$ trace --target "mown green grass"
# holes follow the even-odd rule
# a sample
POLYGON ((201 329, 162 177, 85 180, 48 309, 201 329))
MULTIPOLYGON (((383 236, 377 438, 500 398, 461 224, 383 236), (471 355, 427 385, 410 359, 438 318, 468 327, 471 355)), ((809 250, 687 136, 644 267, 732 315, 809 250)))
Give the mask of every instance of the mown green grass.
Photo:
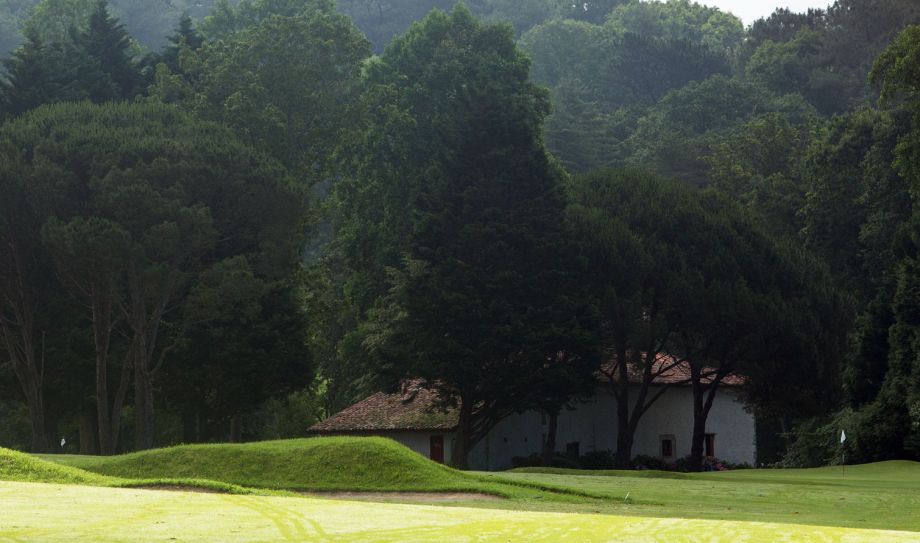
POLYGON ((95 474, 125 480, 207 480, 245 488, 301 492, 365 491, 372 492, 454 492, 481 493, 521 500, 549 500, 575 503, 591 497, 588 491, 556 487, 543 483, 511 480, 501 481, 455 470, 424 458, 392 440, 380 438, 325 437, 240 444, 185 445, 109 457, 66 455, 43 455, 44 459, 95 474))
POLYGON ((88 472, 84 470, 43 460, 31 455, 7 449, 0 448, 0 480, 9 481, 54 483, 82 485, 108 486, 117 481, 115 479, 88 472))
POLYGON ((545 470, 523 470, 501 473, 464 473, 434 463, 389 440, 374 438, 318 438, 237 445, 205 445, 183 446, 113 457, 47 456, 66 470, 52 477, 30 475, 32 468, 21 469, 18 477, 7 477, 0 469, 0 479, 110 486, 138 486, 155 479, 163 485, 178 479, 191 486, 226 485, 238 492, 262 493, 278 491, 472 492, 491 494, 507 498, 501 501, 458 504, 480 508, 527 510, 537 512, 595 513, 634 517, 744 521, 899 530, 920 532, 920 463, 894 462, 848 467, 845 478, 839 467, 808 470, 755 470, 694 474, 660 472, 545 470))
POLYGON ((98 474, 75 467, 44 460, 35 456, 0 448, 0 481, 51 483, 108 487, 152 487, 186 487, 226 493, 251 494, 254 490, 220 481, 178 477, 155 477, 127 478, 98 474))
POLYGON ((258 496, 222 495, 21 483, 0 483, 0 541, 34 542, 93 542, 108 543, 164 541, 246 543, 254 542, 419 543, 437 541, 456 543, 504 543, 511 542, 560 543, 643 542, 771 543, 776 541, 815 542, 920 543, 919 533, 866 530, 786 524, 534 512, 441 507, 258 496))
MULTIPOLYGON (((920 464, 912 462, 883 462, 860 466, 847 466, 845 474, 840 467, 795 470, 751 470, 690 474, 659 472, 593 471, 528 469, 487 476, 557 485, 601 495, 622 498, 629 494, 628 503, 594 502, 594 510, 602 513, 705 519, 741 520, 851 527, 920 531, 920 464)), ((560 503, 552 510, 573 511, 582 510, 560 503)))
POLYGON ((73 456, 45 456, 49 460, 104 475, 126 478, 145 478, 186 477, 217 480, 244 486, 292 490, 337 490, 382 491, 393 489, 430 490, 453 490, 469 486, 470 478, 464 474, 427 460, 393 441, 379 438, 318 438, 238 444, 185 445, 109 457, 73 456))

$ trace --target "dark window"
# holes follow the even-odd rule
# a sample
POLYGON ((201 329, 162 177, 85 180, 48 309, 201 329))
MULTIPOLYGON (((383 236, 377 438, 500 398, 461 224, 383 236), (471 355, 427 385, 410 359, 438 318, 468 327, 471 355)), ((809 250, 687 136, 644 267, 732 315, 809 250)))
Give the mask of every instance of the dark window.
POLYGON ((709 433, 705 435, 705 441, 704 439, 705 447, 705 456, 710 457, 716 457, 715 448, 715 434, 709 433))
POLYGON ((661 456, 664 457, 669 458, 674 456, 674 443, 673 439, 669 438, 661 438, 661 456))
POLYGON ((444 439, 443 435, 430 435, 430 459, 437 462, 442 463, 444 462, 444 439))
POLYGON ((580 442, 572 442, 566 444, 566 455, 571 458, 576 459, 580 457, 580 442))

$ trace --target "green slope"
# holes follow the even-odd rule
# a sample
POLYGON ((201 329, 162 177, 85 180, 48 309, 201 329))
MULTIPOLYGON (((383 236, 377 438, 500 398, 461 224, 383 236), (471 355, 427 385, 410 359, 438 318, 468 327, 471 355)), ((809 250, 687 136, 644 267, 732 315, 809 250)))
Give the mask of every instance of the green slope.
POLYGON ((43 460, 34 456, 6 449, 0 447, 0 480, 9 481, 86 485, 109 486, 115 481, 111 478, 72 467, 43 460))
POLYGON ((185 445, 109 457, 45 455, 46 459, 102 475, 134 480, 175 478, 217 481, 244 487, 288 491, 477 492, 506 497, 562 500, 592 497, 584 491, 557 488, 552 485, 522 481, 497 481, 452 469, 432 461, 391 440, 382 438, 324 437, 316 438, 236 444, 185 445))
POLYGON ((217 480, 244 486, 293 490, 357 490, 380 491, 396 489, 431 490, 450 490, 469 485, 470 478, 461 473, 426 459, 393 441, 379 438, 355 438, 333 437, 236 444, 184 445, 109 457, 65 456, 46 458, 100 474, 128 478, 190 477, 217 480))

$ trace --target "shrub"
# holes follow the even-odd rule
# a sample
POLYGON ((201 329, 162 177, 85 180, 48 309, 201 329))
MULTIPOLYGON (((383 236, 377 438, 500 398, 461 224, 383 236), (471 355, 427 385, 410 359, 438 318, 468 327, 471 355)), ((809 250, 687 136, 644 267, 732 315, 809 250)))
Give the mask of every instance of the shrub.
POLYGON ((588 452, 581 456, 579 460, 582 469, 591 470, 598 470, 615 469, 616 465, 615 452, 608 450, 598 450, 588 452))
MULTIPOLYGON (((542 455, 537 452, 527 456, 516 456, 512 458, 511 462, 513 468, 524 467, 545 467, 542 461, 542 455)), ((550 467, 558 468, 577 469, 582 469, 579 462, 567 456, 562 456, 557 454, 553 458, 550 467)))
POLYGON ((637 455, 632 461, 633 469, 640 470, 652 470, 671 471, 675 470, 675 466, 657 457, 642 455, 637 455))
POLYGON ((795 426, 791 434, 793 440, 779 467, 814 467, 818 466, 874 462, 893 458, 892 451, 900 450, 906 437, 902 429, 907 426, 903 421, 908 415, 877 401, 856 410, 848 408, 827 417, 809 419, 795 426), (847 437, 846 445, 842 447, 839 440, 841 430, 845 430, 847 437))

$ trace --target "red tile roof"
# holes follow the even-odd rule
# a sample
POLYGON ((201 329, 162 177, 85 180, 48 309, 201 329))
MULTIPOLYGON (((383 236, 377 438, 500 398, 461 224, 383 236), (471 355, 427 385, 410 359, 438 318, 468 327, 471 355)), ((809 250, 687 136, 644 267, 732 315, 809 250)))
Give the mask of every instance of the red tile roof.
MULTIPOLYGON (((399 391, 395 393, 379 392, 351 406, 331 417, 311 427, 308 431, 315 434, 366 433, 382 431, 453 431, 458 426, 458 413, 456 408, 438 406, 438 392, 426 386, 424 380, 406 380, 399 391)), ((660 374, 654 379, 654 384, 689 385, 689 368, 686 362, 681 362, 671 355, 659 354, 656 359, 654 371, 660 374)), ((610 376, 615 369, 615 362, 606 362, 597 376, 601 382, 610 382, 610 376)), ((745 379, 736 375, 729 375, 723 379, 722 386, 741 386, 745 379)), ((640 375, 633 370, 630 375, 632 382, 640 382, 640 375)), ((710 378, 704 377, 704 383, 710 378)))
MULTIPOLYGON (((670 354, 659 353, 654 361, 652 371, 654 375, 653 384, 690 385, 690 368, 688 363, 670 354)), ((617 363, 614 359, 603 364, 599 372, 599 379, 603 382, 618 381, 617 363)), ((726 386, 740 386, 744 384, 744 377, 734 374, 729 374, 723 378, 720 384, 726 386)), ((632 363, 629 367, 629 382, 641 383, 642 379, 641 371, 632 363)), ((710 368, 704 368, 702 378, 702 382, 706 384, 711 383, 715 370, 710 368)))
POLYGON ((420 431, 430 430, 441 431, 452 431, 458 425, 458 414, 456 409, 439 407, 437 391, 425 386, 421 380, 410 380, 403 383, 401 390, 395 393, 379 392, 325 420, 313 426, 308 430, 312 433, 371 432, 389 430, 420 431))

